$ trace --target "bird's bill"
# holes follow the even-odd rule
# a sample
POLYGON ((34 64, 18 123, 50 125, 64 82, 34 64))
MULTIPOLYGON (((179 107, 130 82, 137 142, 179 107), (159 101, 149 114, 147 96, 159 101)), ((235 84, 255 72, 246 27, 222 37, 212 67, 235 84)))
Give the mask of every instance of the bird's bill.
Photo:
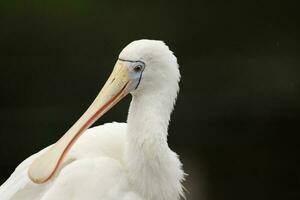
POLYGON ((29 168, 28 173, 30 179, 34 182, 39 184, 45 182, 51 178, 59 168, 65 156, 75 142, 85 130, 91 126, 95 121, 105 113, 112 107, 120 100, 130 92, 130 80, 128 76, 128 68, 121 62, 117 62, 114 68, 112 73, 102 89, 98 95, 90 106, 87 110, 73 126, 65 133, 63 137, 59 139, 56 143, 49 148, 33 161, 29 168))

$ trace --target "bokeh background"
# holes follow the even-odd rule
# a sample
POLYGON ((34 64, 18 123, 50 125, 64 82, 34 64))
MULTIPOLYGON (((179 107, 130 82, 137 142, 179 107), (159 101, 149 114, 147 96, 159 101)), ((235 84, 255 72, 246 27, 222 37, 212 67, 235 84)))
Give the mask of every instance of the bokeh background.
MULTIPOLYGON (((179 154, 188 175, 185 186, 189 191, 187 198, 191 200, 215 200, 224 199, 233 200, 300 199, 299 121, 300 117, 300 73, 299 24, 297 20, 298 6, 287 1, 281 2, 268 0, 262 1, 249 0, 241 1, 204 0, 194 1, 147 1, 81 0, 8 1, 2 0, 0 4, 0 85, 1 92, 0 105, 0 157, 0 183, 4 182, 18 164, 28 156, 54 142, 70 127, 89 105, 109 75, 119 53, 125 45, 134 40, 144 38, 164 40, 175 53, 178 59, 182 76, 180 93, 170 126, 169 143, 170 147, 179 154)), ((125 121, 130 97, 128 97, 95 124, 113 121, 125 121)))

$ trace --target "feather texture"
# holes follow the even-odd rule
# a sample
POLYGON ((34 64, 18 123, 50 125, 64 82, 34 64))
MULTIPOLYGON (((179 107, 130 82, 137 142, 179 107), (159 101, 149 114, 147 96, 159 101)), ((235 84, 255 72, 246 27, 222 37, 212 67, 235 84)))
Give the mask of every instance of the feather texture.
POLYGON ((86 130, 66 155, 55 176, 45 183, 41 184, 35 184, 28 177, 28 169, 30 164, 47 149, 47 148, 31 156, 21 163, 10 177, 0 188, 0 200, 64 200, 68 199, 77 200, 87 199, 92 200, 178 200, 184 196, 182 183, 184 176, 181 163, 177 155, 168 146, 167 139, 170 116, 173 110, 179 88, 180 73, 176 57, 162 41, 140 40, 131 43, 121 52, 119 58, 123 60, 130 60, 134 62, 140 61, 146 65, 138 86, 131 92, 132 98, 126 123, 109 123, 86 130))

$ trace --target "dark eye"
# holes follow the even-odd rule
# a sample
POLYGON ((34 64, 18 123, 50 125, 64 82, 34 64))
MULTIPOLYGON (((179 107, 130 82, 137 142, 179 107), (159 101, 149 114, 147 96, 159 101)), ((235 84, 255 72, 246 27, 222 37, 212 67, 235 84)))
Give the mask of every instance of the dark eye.
POLYGON ((134 67, 134 71, 136 72, 140 72, 142 70, 142 66, 140 65, 138 65, 134 67))

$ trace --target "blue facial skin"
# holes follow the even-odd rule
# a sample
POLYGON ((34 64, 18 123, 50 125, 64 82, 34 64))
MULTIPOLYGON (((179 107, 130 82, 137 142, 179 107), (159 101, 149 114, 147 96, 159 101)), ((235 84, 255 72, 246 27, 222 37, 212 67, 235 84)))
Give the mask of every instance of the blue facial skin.
POLYGON ((145 67, 145 63, 142 61, 133 61, 121 59, 119 57, 119 60, 125 62, 129 62, 130 64, 128 65, 129 71, 129 75, 128 73, 129 78, 132 82, 132 86, 131 87, 135 89, 133 90, 137 89, 138 86, 141 80, 143 71, 144 71, 145 67))

